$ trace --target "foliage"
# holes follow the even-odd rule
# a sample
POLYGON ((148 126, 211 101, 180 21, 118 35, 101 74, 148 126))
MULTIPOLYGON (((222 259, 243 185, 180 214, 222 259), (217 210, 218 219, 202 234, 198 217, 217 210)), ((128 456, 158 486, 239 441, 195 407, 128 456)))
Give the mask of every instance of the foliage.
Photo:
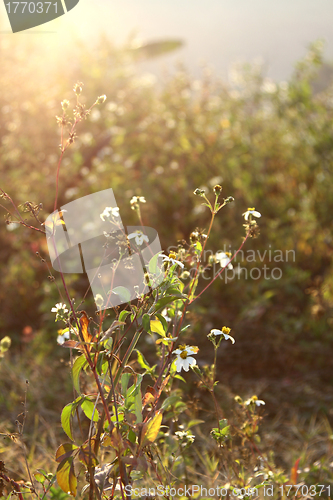
MULTIPOLYGON (((28 474, 30 481, 16 482, 1 463, 2 488, 7 495, 11 486, 22 499, 28 490, 38 498, 65 498, 61 492, 80 498, 124 498, 131 488, 155 488, 160 485, 178 489, 197 484, 224 489, 229 496, 249 498, 254 487, 264 499, 267 488, 274 487, 275 499, 288 484, 295 499, 305 494, 298 484, 327 499, 332 482, 330 442, 320 457, 296 456, 285 473, 259 434, 263 401, 254 396, 247 399, 225 397, 217 385, 218 361, 222 358, 226 374, 245 366, 245 372, 270 376, 306 372, 310 363, 319 383, 333 377, 325 362, 333 341, 328 327, 332 325, 331 225, 329 175, 331 171, 332 107, 330 88, 315 96, 311 86, 322 59, 318 43, 299 65, 289 84, 269 84, 255 67, 237 74, 237 89, 230 89, 207 76, 195 83, 182 69, 159 90, 124 69, 129 54, 104 46, 104 62, 87 50, 79 52, 80 62, 60 83, 56 79, 25 87, 21 94, 11 83, 10 71, 1 73, 2 140, 0 169, 6 181, 1 195, 6 224, 0 230, 2 283, 0 297, 3 309, 1 329, 17 350, 22 332, 37 360, 57 358, 53 346, 56 331, 49 312, 59 299, 54 311, 63 350, 69 349, 66 366, 71 372, 75 396, 61 408, 61 425, 68 439, 55 450, 56 471, 41 467, 28 474), (163 260, 163 281, 147 295, 138 295, 136 302, 108 311, 95 307, 84 277, 58 278, 48 265, 42 215, 86 194, 110 187, 124 195, 119 210, 128 221, 134 214, 158 229, 163 247, 169 249, 163 260), (253 200, 263 214, 262 237, 250 241, 262 267, 268 265, 269 277, 250 275, 257 262, 246 254, 245 241, 259 234, 253 200), (61 133, 60 158, 54 156, 55 125, 49 125, 59 95, 64 96, 57 118, 61 133), (235 272, 237 257, 251 277, 242 281, 235 272), (74 99, 63 89, 74 74, 78 82, 74 87, 74 99), (199 348, 187 345, 201 333, 199 348), (234 275, 226 287, 219 278, 234 275), (233 358, 247 353, 246 364, 233 358), (272 272, 272 266, 282 272, 278 280, 272 272), (211 344, 214 362, 199 361, 211 356, 211 344), (201 421, 205 404, 208 417, 201 421), (274 351, 275 368, 270 360, 274 351), (245 238, 240 230, 243 221, 245 238)), ((23 435, 27 410, 26 401, 15 432, 7 430, 4 435, 19 445, 28 464, 23 435)), ((157 258, 151 258, 147 280, 155 280, 157 258)), ((4 68, 23 55, 12 52, 10 63, 5 51, 4 68)), ((67 370, 60 368, 60 378, 67 379, 67 370)), ((116 291, 126 300, 126 289, 116 291)), ((5 371, 8 366, 6 358, 0 364, 5 371)), ((328 422, 324 433, 332 435, 328 422)), ((166 499, 173 493, 162 491, 166 499)))

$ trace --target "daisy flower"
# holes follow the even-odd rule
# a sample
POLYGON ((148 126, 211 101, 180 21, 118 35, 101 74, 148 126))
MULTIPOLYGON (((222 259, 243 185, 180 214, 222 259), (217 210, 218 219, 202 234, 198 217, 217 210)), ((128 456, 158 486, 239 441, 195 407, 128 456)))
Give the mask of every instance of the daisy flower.
POLYGON ((149 239, 147 235, 143 234, 143 232, 139 230, 129 235, 128 236, 129 239, 135 238, 135 243, 139 246, 141 246, 142 245, 144 241, 149 242, 149 239))
POLYGON ((139 203, 146 203, 145 197, 141 196, 133 196, 130 201, 130 203, 132 210, 140 209, 139 208, 139 203))
POLYGON ((223 336, 225 340, 229 340, 230 339, 233 344, 235 343, 235 339, 231 336, 229 334, 231 330, 230 328, 224 326, 221 331, 217 329, 212 329, 210 333, 216 336, 220 335, 224 335, 223 336))
POLYGON ((216 260, 220 263, 221 268, 223 268, 227 266, 227 269, 233 269, 233 266, 230 262, 229 264, 231 254, 223 252, 224 251, 218 251, 215 256, 216 260))
POLYGON ((132 204, 138 203, 138 202, 142 203, 146 203, 145 197, 141 196, 133 196, 130 202, 132 204))
POLYGON ((51 312, 54 312, 58 314, 61 313, 59 314, 63 313, 64 314, 68 312, 68 310, 66 306, 66 304, 61 303, 57 303, 51 310, 51 312))
POLYGON ((196 365, 196 359, 189 355, 198 353, 198 349, 197 347, 193 347, 182 345, 178 347, 180 348, 174 351, 174 352, 177 356, 175 360, 177 373, 178 372, 179 372, 183 369, 187 372, 189 371, 189 367, 193 365, 196 365))
POLYGON ((110 218, 111 216, 115 217, 119 217, 119 207, 106 207, 102 213, 100 215, 100 219, 101 217, 102 221, 105 221, 105 218, 110 218))
POLYGON ((184 268, 184 264, 181 262, 175 259, 176 255, 174 252, 171 252, 169 255, 169 256, 162 254, 161 255, 163 258, 163 262, 171 262, 172 265, 177 264, 182 268, 184 268))
POLYGON ((58 334, 60 332, 62 332, 62 334, 59 334, 57 338, 57 343, 61 345, 67 340, 71 337, 70 336, 69 329, 67 328, 63 330, 58 330, 58 334))
POLYGON ((261 216, 261 214, 257 211, 256 211, 254 207, 252 208, 248 208, 248 210, 241 215, 243 215, 245 220, 248 220, 250 215, 254 216, 255 217, 260 218, 261 216))
POLYGON ((262 400, 260 400, 256 397, 258 396, 253 396, 253 397, 248 399, 245 403, 245 405, 255 404, 257 406, 265 405, 265 402, 262 400))

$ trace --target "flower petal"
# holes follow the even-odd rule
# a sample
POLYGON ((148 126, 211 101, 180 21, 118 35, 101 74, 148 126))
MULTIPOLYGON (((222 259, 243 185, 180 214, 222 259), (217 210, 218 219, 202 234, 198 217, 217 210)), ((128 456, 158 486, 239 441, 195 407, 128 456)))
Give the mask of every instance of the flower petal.
POLYGON ((216 329, 212 329, 210 333, 213 333, 215 335, 221 335, 224 333, 220 330, 216 329))
POLYGON ((175 361, 176 365, 176 371, 179 372, 180 372, 183 366, 183 359, 179 357, 177 357, 175 361))

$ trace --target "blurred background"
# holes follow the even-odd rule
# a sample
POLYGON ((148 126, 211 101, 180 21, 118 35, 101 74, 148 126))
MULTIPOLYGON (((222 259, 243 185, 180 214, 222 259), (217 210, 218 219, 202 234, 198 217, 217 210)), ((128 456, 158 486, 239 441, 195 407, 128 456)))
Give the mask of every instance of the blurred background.
MULTIPOLYGON (((74 107, 73 84, 83 81, 83 100, 89 107, 99 95, 106 94, 108 100, 77 127, 78 138, 66 153, 61 167, 59 205, 112 186, 125 225, 137 224, 129 203, 133 194, 147 197, 142 210, 144 224, 158 229, 164 250, 185 238, 195 229, 208 230, 209 216, 193 193, 196 187, 206 188, 211 197, 214 184, 222 184, 224 197, 233 196, 236 200, 219 213, 208 245, 212 251, 237 249, 244 235, 242 214, 249 206, 261 211, 260 236, 247 242, 245 250, 255 250, 257 260, 240 262, 249 271, 255 267, 261 270, 259 278, 247 279, 242 274, 227 282, 217 279, 208 291, 196 302, 189 317, 192 327, 186 341, 201 347, 202 362, 212 362, 206 336, 212 327, 230 326, 237 344, 225 346, 220 355, 218 377, 229 391, 249 397, 254 393, 266 401, 266 418, 275 432, 293 433, 293 422, 307 421, 319 414, 332 421, 333 276, 332 257, 333 65, 332 3, 325 0, 295 0, 291 2, 200 0, 140 1, 81 0, 71 12, 44 26, 12 35, 3 5, 0 11, 0 186, 23 211, 27 201, 44 206, 39 216, 43 221, 53 209, 60 134, 55 117, 61 114, 61 101, 67 98, 74 107), (264 278, 263 265, 282 270, 280 279, 264 278), (283 253, 282 261, 271 261, 269 249, 283 253), (295 259, 285 260, 288 250, 294 251, 295 259)), ((0 337, 10 335, 13 348, 0 365, 1 383, 0 402, 6 428, 12 428, 22 396, 22 382, 30 378, 29 404, 45 427, 45 440, 50 439, 52 418, 60 428, 59 413, 64 404, 64 391, 72 392, 63 350, 56 343, 58 325, 49 311, 60 299, 56 285, 48 280, 49 270, 36 255, 37 250, 48 261, 46 240, 36 232, 6 222, 9 204, 1 199, 0 244, 0 337)), ((85 276, 67 276, 73 295, 79 301, 88 284, 85 276)), ((89 293, 83 307, 93 316, 95 306, 89 293)), ((37 223, 28 212, 24 214, 33 226, 37 223)), ((149 355, 149 344, 141 346, 149 355)))

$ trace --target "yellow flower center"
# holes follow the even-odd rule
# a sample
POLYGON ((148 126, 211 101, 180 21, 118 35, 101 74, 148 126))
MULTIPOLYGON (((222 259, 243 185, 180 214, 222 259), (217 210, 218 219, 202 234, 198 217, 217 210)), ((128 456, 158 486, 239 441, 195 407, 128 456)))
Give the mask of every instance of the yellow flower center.
POLYGON ((248 208, 248 211, 254 211, 255 209, 253 206, 252 208, 248 208))
POLYGON ((225 325, 222 329, 222 333, 227 334, 227 336, 230 332, 232 330, 228 327, 225 327, 225 325))
POLYGON ((174 259, 176 258, 176 253, 172 252, 169 253, 169 258, 174 259))
POLYGON ((183 350, 180 355, 180 356, 182 359, 186 359, 188 356, 188 354, 186 350, 183 350))

